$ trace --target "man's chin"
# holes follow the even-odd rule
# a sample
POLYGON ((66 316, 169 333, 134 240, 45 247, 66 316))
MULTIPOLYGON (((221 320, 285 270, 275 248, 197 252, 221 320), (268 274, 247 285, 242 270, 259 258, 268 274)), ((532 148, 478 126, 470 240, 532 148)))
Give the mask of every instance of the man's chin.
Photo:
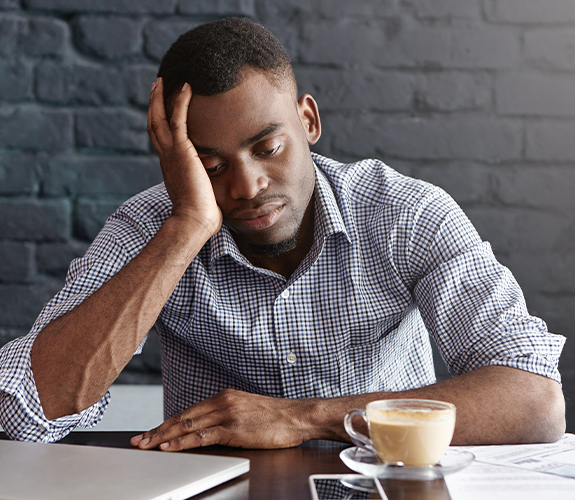
POLYGON ((294 250, 297 245, 299 230, 294 235, 286 239, 276 243, 264 243, 262 244, 248 243, 249 249, 252 255, 257 258, 270 258, 279 257, 294 250))

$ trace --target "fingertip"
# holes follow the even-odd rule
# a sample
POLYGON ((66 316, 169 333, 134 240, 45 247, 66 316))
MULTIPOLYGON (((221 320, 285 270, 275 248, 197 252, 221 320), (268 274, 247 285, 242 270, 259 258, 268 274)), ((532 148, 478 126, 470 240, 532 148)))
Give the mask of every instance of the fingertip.
POLYGON ((137 446, 142 440, 143 438, 143 434, 135 436, 133 436, 130 441, 133 446, 137 446))
POLYGON ((170 447, 170 443, 168 442, 164 442, 166 443, 161 443, 159 447, 162 450, 166 450, 170 447))
POLYGON ((145 447, 150 444, 151 438, 147 437, 149 438, 142 439, 139 443, 138 445, 140 448, 145 447))
POLYGON ((183 93, 188 91, 191 90, 191 85, 190 87, 189 83, 185 82, 182 88, 181 92, 183 93))

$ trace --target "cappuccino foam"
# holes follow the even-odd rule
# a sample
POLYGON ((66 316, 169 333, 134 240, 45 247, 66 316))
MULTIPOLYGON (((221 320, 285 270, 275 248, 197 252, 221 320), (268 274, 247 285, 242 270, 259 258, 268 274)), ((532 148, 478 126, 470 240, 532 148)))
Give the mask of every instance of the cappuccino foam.
POLYGON ((424 409, 410 410, 381 410, 369 408, 367 417, 369 422, 370 436, 379 457, 385 463, 402 463, 407 466, 422 466, 436 464, 450 443, 452 438, 455 422, 455 412, 448 410, 428 410, 424 409))

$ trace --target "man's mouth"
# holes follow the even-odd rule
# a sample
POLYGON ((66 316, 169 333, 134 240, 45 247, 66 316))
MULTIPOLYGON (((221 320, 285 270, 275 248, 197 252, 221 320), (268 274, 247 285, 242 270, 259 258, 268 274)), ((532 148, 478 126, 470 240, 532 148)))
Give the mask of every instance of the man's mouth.
POLYGON ((278 219, 285 205, 278 203, 268 203, 256 208, 240 210, 233 214, 233 218, 235 223, 251 230, 262 230, 272 226, 278 219))

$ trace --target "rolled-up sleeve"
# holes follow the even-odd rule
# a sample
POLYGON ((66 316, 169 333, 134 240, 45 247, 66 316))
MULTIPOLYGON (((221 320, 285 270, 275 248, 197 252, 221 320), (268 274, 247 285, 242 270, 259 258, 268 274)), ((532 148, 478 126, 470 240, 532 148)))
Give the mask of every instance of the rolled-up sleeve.
POLYGON ((469 220, 452 201, 443 204, 446 209, 436 231, 428 231, 427 238, 420 237, 417 241, 426 241, 426 251, 419 252, 418 271, 422 275, 415 288, 415 296, 427 329, 435 340, 446 364, 454 376, 485 366, 494 365, 507 366, 524 370, 553 379, 560 383, 561 379, 558 369, 559 358, 565 341, 563 336, 549 333, 544 321, 529 314, 521 289, 510 270, 497 261, 488 242, 482 241, 469 220))
POLYGON ((53 442, 61 439, 73 429, 78 426, 86 428, 92 427, 98 423, 102 417, 109 401, 109 393, 101 400, 91 407, 79 413, 50 420, 45 417, 38 395, 30 364, 30 351, 36 334, 31 334, 15 340, 3 347, 0 353, 0 423, 9 437, 19 440, 47 442, 53 442))
MULTIPOLYGON (((50 420, 45 417, 38 395, 31 366, 30 354, 35 338, 42 329, 52 321, 72 310, 93 293, 122 268, 146 243, 147 239, 123 222, 112 218, 92 245, 85 256, 72 262, 68 274, 64 288, 45 306, 28 335, 14 340, 0 349, 0 425, 12 439, 47 442, 58 441, 76 427, 90 428, 98 423, 106 410, 110 397, 108 392, 99 402, 79 413, 50 420), (132 235, 130 252, 125 251, 126 246, 113 235, 118 232, 116 226, 121 224, 124 237, 132 235)), ((140 353, 143 345, 143 341, 135 353, 140 353)), ((90 335, 88 330, 82 335, 90 335)))

